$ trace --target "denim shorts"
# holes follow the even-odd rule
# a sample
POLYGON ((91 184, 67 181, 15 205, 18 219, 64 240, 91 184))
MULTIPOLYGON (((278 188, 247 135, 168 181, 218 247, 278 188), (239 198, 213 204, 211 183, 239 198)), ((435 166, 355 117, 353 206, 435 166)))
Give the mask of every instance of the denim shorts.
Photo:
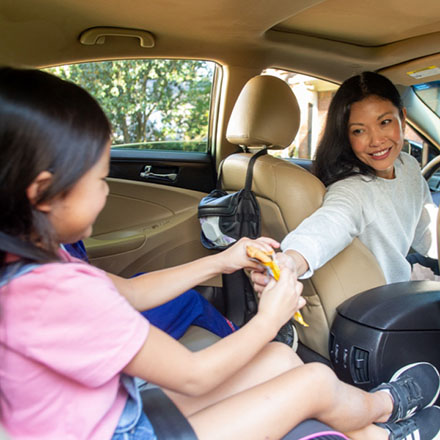
POLYGON ((143 413, 142 413, 136 425, 128 431, 126 432, 115 433, 112 438, 112 440, 157 440, 154 430, 147 416, 143 413))
POLYGON ((120 379, 121 381, 121 385, 126 389, 128 396, 125 406, 113 435, 112 440, 157 440, 154 429, 149 420, 142 410, 142 401, 139 388, 145 385, 145 381, 122 374, 120 379))

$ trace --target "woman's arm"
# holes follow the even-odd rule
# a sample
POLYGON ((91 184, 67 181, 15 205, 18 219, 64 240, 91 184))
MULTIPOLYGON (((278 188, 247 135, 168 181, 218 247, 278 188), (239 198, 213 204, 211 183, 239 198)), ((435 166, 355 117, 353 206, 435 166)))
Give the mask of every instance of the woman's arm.
POLYGON ((259 264, 249 259, 246 254, 246 246, 251 244, 268 251, 279 247, 279 243, 269 238, 263 237, 256 240, 244 238, 223 252, 199 259, 189 263, 166 269, 149 273, 130 279, 126 279, 112 274, 108 274, 121 294, 126 297, 135 309, 142 311, 158 306, 176 297, 187 290, 221 273, 231 273, 243 268, 252 269, 259 268, 259 264))
MULTIPOLYGON (((312 275, 313 271, 321 267, 350 244, 355 237, 359 235, 367 223, 362 207, 364 206, 362 191, 365 186, 353 180, 345 181, 340 181, 328 188, 322 206, 307 218, 303 220, 297 228, 289 233, 283 240, 281 244, 284 253, 277 254, 277 259, 289 257, 296 268, 297 274, 299 278, 306 273, 306 278, 312 275)), ((268 278, 261 267, 252 272, 251 277, 254 289, 260 293, 268 281, 268 278)))
POLYGON ((291 270, 283 268, 280 279, 277 283, 273 281, 264 291, 260 300, 258 313, 244 327, 209 347, 197 352, 192 352, 176 341, 156 328, 152 327, 143 347, 126 367, 124 372, 133 376, 137 376, 174 391, 189 395, 201 395, 213 389, 245 365, 270 341, 274 338, 279 328, 292 317, 296 310, 304 305, 304 301, 300 296, 302 287, 291 270))

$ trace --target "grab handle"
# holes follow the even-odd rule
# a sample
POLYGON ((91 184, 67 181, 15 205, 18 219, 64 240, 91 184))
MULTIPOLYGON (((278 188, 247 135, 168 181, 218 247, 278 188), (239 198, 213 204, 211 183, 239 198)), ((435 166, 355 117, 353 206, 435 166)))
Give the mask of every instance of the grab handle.
POLYGON ((155 46, 155 40, 153 35, 147 31, 134 29, 113 27, 96 27, 84 31, 80 36, 80 42, 85 45, 101 45, 105 43, 105 37, 131 37, 139 39, 140 46, 146 48, 151 48, 155 46))

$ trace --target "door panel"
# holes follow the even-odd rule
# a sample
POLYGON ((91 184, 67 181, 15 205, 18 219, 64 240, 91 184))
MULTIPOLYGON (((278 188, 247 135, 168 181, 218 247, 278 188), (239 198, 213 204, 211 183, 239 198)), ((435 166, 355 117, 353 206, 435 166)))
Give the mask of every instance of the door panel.
POLYGON ((111 164, 110 177, 114 177, 136 181, 144 181, 200 191, 207 192, 211 191, 215 185, 215 168, 214 168, 211 155, 206 153, 166 151, 124 150, 112 149, 111 154, 111 164), (150 167, 150 174, 145 172, 146 167, 150 167))
MULTIPOLYGON (((200 243, 200 227, 197 215, 197 208, 199 201, 206 193, 164 185, 109 178, 110 193, 105 207, 97 219, 92 236, 85 241, 91 263, 103 269, 124 276, 131 276, 137 273, 151 271, 184 263, 210 254, 200 243)), ((209 285, 220 285, 220 278, 205 283, 209 285)))

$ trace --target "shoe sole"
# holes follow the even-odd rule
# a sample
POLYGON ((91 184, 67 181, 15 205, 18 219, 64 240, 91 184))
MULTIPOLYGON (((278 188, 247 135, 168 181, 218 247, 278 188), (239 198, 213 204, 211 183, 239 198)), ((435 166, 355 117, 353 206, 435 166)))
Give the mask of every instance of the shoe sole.
MULTIPOLYGON (((403 367, 394 373, 394 374, 388 382, 392 382, 396 380, 397 377, 406 371, 412 368, 416 365, 427 365, 431 366, 433 365, 427 362, 418 362, 403 367)), ((438 388, 437 386, 437 391, 435 396, 430 403, 425 406, 424 408, 426 408, 432 406, 436 401, 440 393, 440 385, 438 388)), ((440 440, 440 430, 439 432, 433 440, 440 440)), ((439 385, 440 383, 440 377, 439 373, 437 369, 435 369, 437 376, 439 380, 439 385)))
POLYGON ((294 324, 291 321, 291 324, 293 332, 293 337, 292 350, 296 352, 298 348, 298 341, 299 343, 298 333, 296 328, 294 324))
MULTIPOLYGON (((433 440, 440 440, 440 428, 436 435, 431 439, 433 440)), ((440 407, 436 406, 434 407, 439 409, 439 413, 440 411, 440 407)))

